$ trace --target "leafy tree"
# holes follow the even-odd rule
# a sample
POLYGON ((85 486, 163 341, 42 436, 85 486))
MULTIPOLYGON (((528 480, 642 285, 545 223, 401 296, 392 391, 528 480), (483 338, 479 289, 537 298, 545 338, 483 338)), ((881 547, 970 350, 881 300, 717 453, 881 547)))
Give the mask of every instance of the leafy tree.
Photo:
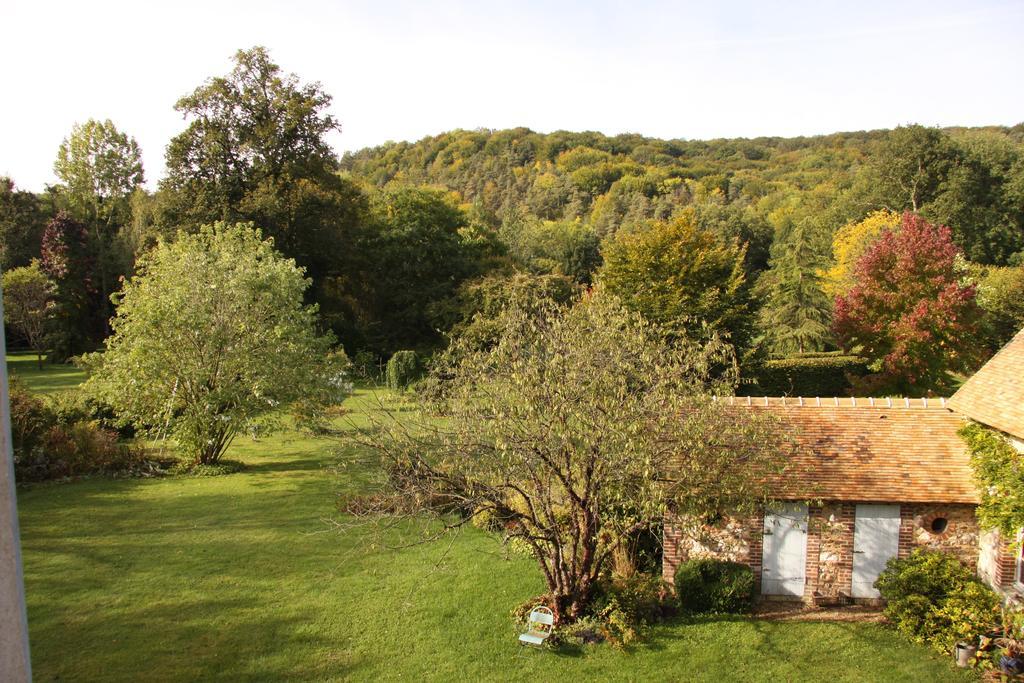
POLYGON ((899 127, 889 132, 877 148, 869 163, 869 169, 879 201, 890 210, 899 211, 908 209, 916 213, 940 194, 945 178, 957 163, 957 152, 947 134, 936 128, 929 128, 917 124, 899 127))
POLYGON ((467 217, 448 194, 426 188, 394 187, 376 194, 372 197, 370 222, 358 237, 360 278, 351 284, 351 296, 358 301, 364 319, 355 321, 356 332, 369 346, 386 352, 432 345, 441 341, 436 323, 446 318, 447 306, 462 282, 479 274, 482 266, 474 235, 468 230, 467 217))
POLYGON ((862 220, 845 224, 834 235, 832 245, 834 264, 827 272, 823 279, 822 286, 827 295, 833 298, 847 293, 854 284, 854 269, 855 265, 872 244, 885 232, 898 228, 901 219, 899 214, 884 210, 880 210, 871 213, 862 220))
POLYGON ((605 246, 604 263, 597 280, 612 294, 620 298, 624 305, 665 328, 673 335, 696 337, 711 331, 726 333, 734 344, 743 345, 748 338, 749 316, 744 268, 745 248, 735 243, 723 244, 712 232, 698 228, 692 211, 688 211, 671 221, 660 221, 631 233, 619 233, 605 246))
POLYGON ((46 212, 43 202, 33 193, 17 189, 11 178, 0 176, 0 269, 5 270, 26 265, 39 254, 42 235, 46 222, 46 212))
POLYGON ((1001 136, 995 138, 979 133, 957 139, 942 130, 913 125, 890 131, 869 158, 865 171, 866 177, 865 192, 870 198, 870 205, 895 211, 910 210, 936 223, 951 226, 954 240, 971 260, 985 263, 1005 264, 1016 253, 1024 249, 1024 215, 1020 206, 1014 203, 1011 191, 1013 168, 1020 155, 1019 147, 1001 136))
POLYGON ((951 385, 951 372, 969 369, 979 353, 978 335, 980 312, 976 300, 976 287, 961 282, 956 262, 959 251, 952 241, 949 228, 933 226, 920 217, 908 212, 903 215, 899 231, 885 232, 857 263, 855 270, 856 283, 849 293, 836 299, 834 329, 841 344, 848 350, 854 350, 871 361, 878 389, 908 393, 946 390, 951 385))
POLYGON ((527 270, 536 274, 556 274, 568 276, 580 284, 590 284, 594 272, 601 264, 600 242, 591 228, 579 220, 569 221, 540 221, 527 219, 517 223, 506 223, 502 228, 501 235, 509 246, 510 255, 527 270))
POLYGON ((809 221, 801 221, 774 245, 769 269, 757 285, 767 290, 766 301, 760 312, 760 325, 772 351, 779 355, 821 350, 830 338, 831 304, 821 287, 822 281, 821 272, 824 262, 819 245, 809 231, 809 221))
POLYGON ((71 135, 60 144, 54 167, 55 174, 64 183, 64 190, 76 214, 89 223, 123 224, 127 221, 129 196, 145 181, 140 150, 135 139, 118 130, 109 119, 102 122, 90 119, 83 124, 74 124, 71 135))
POLYGON ((984 327, 991 340, 990 348, 994 351, 1010 341, 1016 333, 1024 328, 1024 266, 973 266, 969 268, 972 272, 971 281, 977 286, 977 301, 984 313, 984 327))
POLYGON ((18 267, 3 273, 2 280, 4 319, 7 325, 23 336, 32 350, 36 352, 39 369, 42 370, 42 355, 46 349, 49 326, 53 311, 53 300, 56 289, 53 283, 42 271, 38 261, 34 261, 28 266, 18 267))
POLYGON ((56 286, 52 361, 61 362, 90 348, 101 335, 102 323, 98 323, 94 314, 98 307, 96 300, 97 292, 94 281, 94 259, 85 225, 71 218, 67 212, 61 210, 47 225, 42 236, 40 269, 56 286))
POLYGON ((63 183, 58 192, 73 216, 87 227, 91 284, 96 292, 89 306, 99 335, 108 332, 107 322, 112 313, 110 298, 121 278, 130 271, 131 255, 120 234, 120 228, 130 222, 131 196, 142 185, 144 178, 140 150, 136 141, 117 129, 109 119, 102 122, 90 118, 85 124, 74 124, 71 135, 61 143, 53 169, 63 183))
MULTIPOLYGON (((381 505, 368 511, 420 517, 424 511, 440 513, 443 532, 456 529, 479 515, 498 520, 506 538, 526 545, 535 557, 562 622, 576 621, 595 597, 596 584, 619 545, 637 531, 659 524, 667 512, 704 515, 722 510, 751 511, 765 500, 765 475, 780 468, 780 441, 765 414, 731 410, 710 396, 728 389, 735 377, 714 374, 713 367, 731 367, 728 345, 695 343, 680 338, 670 347, 648 323, 606 294, 594 294, 569 309, 549 304, 530 313, 514 307, 502 314, 500 343, 486 350, 460 349, 434 366, 434 387, 421 407, 429 415, 443 414, 445 420, 386 420, 365 435, 374 458, 384 459, 386 473, 372 499, 381 505)), ((366 457, 363 449, 347 449, 355 457, 366 457)))
POLYGON ((745 269, 748 279, 767 268, 773 236, 772 226, 752 208, 738 203, 725 203, 718 201, 706 201, 694 205, 695 217, 699 227, 714 233, 726 244, 738 243, 746 246, 745 269))
POLYGON ((357 187, 339 176, 337 160, 325 136, 340 127, 328 110, 332 99, 318 83, 301 84, 296 74, 284 74, 263 46, 236 52, 234 69, 227 76, 214 78, 178 101, 175 108, 190 120, 188 127, 171 141, 167 151, 167 176, 161 183, 163 224, 193 227, 214 221, 253 221, 262 227, 284 254, 296 259, 319 286, 322 278, 335 275, 345 266, 339 260, 351 246, 352 233, 364 217, 367 202, 357 187))
POLYGON ((571 304, 580 294, 580 287, 569 278, 561 275, 535 275, 527 273, 514 273, 510 275, 494 274, 465 283, 460 287, 456 300, 458 320, 451 327, 452 337, 461 338, 459 346, 476 350, 490 347, 500 340, 502 315, 510 308, 517 307, 531 312, 542 306, 571 304))
POLYGON ((174 242, 161 244, 139 261, 139 273, 126 283, 119 297, 113 335, 107 340, 105 352, 87 357, 92 373, 86 387, 114 407, 120 419, 145 430, 153 438, 171 437, 190 462, 216 463, 239 432, 258 427, 273 427, 280 414, 279 408, 301 400, 305 413, 342 396, 344 375, 335 358, 329 355, 332 338, 316 334, 317 307, 303 305, 303 295, 310 283, 292 260, 284 258, 252 226, 218 224, 191 235, 180 233, 174 242))

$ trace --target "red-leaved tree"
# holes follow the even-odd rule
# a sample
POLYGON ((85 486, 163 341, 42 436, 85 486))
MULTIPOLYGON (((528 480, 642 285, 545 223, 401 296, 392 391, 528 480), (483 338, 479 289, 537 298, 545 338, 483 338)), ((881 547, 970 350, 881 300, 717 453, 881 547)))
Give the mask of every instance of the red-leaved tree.
POLYGON ((845 349, 854 350, 868 358, 875 373, 868 379, 869 387, 874 392, 929 393, 949 389, 952 372, 967 369, 976 361, 980 347, 977 337, 980 313, 974 286, 962 283, 956 271, 955 261, 959 251, 952 241, 949 227, 931 225, 918 215, 908 212, 903 214, 900 229, 885 233, 857 262, 854 269, 855 287, 835 300, 834 331, 845 349))

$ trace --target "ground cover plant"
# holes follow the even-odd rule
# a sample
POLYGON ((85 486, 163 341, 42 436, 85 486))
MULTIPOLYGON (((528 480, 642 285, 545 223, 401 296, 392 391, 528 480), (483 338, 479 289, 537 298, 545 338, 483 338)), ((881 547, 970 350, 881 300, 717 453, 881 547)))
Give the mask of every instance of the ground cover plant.
MULTIPOLYGON (((577 646, 517 657, 516 629, 507 616, 511 607, 544 590, 533 561, 514 554, 506 557, 486 532, 467 528, 448 545, 421 545, 398 552, 369 544, 364 534, 335 534, 322 521, 336 516, 335 495, 363 490, 373 472, 357 468, 336 472, 334 441, 291 430, 263 439, 238 438, 225 456, 248 464, 242 473, 206 478, 94 479, 21 488, 18 493, 34 675, 37 680, 451 680, 577 680, 918 681, 972 680, 923 646, 908 643, 875 624, 782 623, 735 617, 669 621, 652 627, 646 641, 625 652, 606 646, 577 646)), ((34 370, 34 356, 18 356, 10 366, 33 390, 71 392, 82 374, 59 366, 34 370)), ((366 429, 376 400, 362 389, 346 401, 348 429, 366 429)), ((405 541, 416 529, 396 528, 390 543, 405 541)))

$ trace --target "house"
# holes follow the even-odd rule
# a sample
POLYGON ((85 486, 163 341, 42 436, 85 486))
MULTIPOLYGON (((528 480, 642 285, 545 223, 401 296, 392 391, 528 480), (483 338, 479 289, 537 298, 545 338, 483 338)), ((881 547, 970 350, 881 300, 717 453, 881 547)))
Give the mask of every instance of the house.
MULTIPOLYGON (((1024 453, 1024 330, 1022 330, 961 387, 947 403, 953 410, 1001 434, 1019 452, 1024 453)), ((1001 538, 998 532, 986 531, 981 538, 981 554, 978 570, 980 576, 993 587, 1006 594, 1024 594, 1024 546, 1020 531, 1014 539, 1001 538)))
POLYGON ((892 557, 904 557, 920 546, 952 553, 992 585, 1004 591, 1023 589, 1020 544, 979 528, 975 510, 980 498, 974 483, 967 446, 957 431, 971 419, 1004 433, 1024 453, 1024 329, 949 399, 791 398, 731 398, 728 403, 737 409, 765 411, 775 416, 793 443, 785 473, 768 482, 778 505, 748 518, 696 520, 666 517, 664 528, 663 576, 671 581, 679 564, 689 558, 707 556, 747 563, 754 570, 762 596, 823 602, 881 597, 872 584, 892 557))
POLYGON ((766 411, 776 416, 794 443, 785 472, 769 483, 779 506, 746 519, 725 518, 704 523, 675 519, 665 520, 663 574, 671 579, 679 563, 691 557, 712 556, 750 564, 759 580, 761 595, 825 601, 847 597, 873 599, 880 596, 872 584, 891 557, 908 555, 914 548, 923 546, 953 552, 967 564, 976 564, 979 554, 979 531, 974 512, 979 497, 973 486, 966 445, 956 433, 965 421, 941 400, 738 398, 729 402, 740 409, 766 411))

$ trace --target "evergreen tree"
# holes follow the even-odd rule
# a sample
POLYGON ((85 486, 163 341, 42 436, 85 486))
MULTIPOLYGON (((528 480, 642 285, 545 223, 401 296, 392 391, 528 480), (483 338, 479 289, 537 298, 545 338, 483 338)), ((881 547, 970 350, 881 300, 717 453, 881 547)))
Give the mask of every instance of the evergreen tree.
POLYGON ((806 218, 792 225, 773 246, 768 270, 763 278, 766 300, 761 312, 760 323, 771 351, 780 355, 796 352, 800 353, 822 349, 830 335, 831 304, 823 290, 821 273, 825 263, 820 249, 814 238, 814 229, 806 218))

